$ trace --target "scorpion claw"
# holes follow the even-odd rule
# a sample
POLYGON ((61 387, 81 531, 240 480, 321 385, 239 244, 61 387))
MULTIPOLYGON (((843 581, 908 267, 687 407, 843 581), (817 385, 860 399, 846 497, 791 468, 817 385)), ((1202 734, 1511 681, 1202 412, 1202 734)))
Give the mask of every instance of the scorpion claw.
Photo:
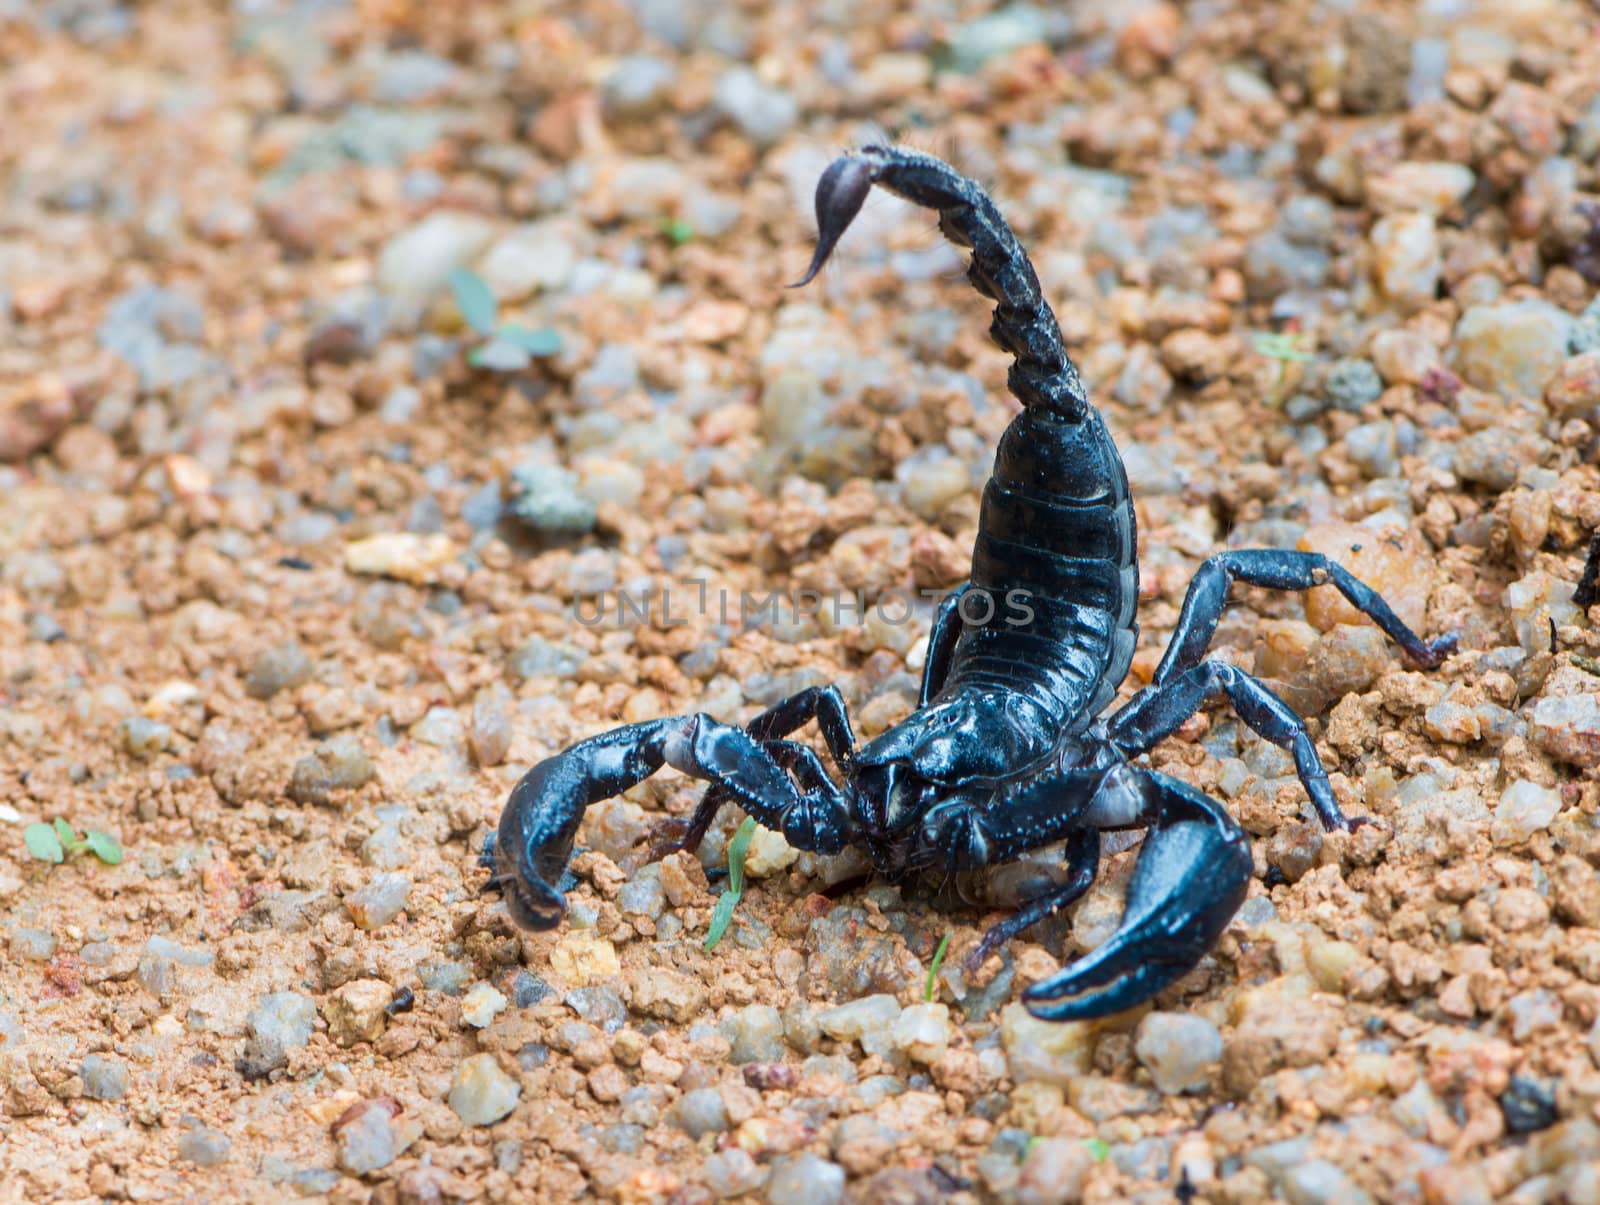
POLYGON ((1128 889, 1124 918, 1114 935, 1090 954, 1024 992, 1023 1000, 1034 1015, 1046 1020, 1085 1020, 1113 1015, 1142 1004, 1192 970, 1220 936, 1245 898, 1253 868, 1245 834, 1217 803, 1183 783, 1152 771, 1140 774, 1140 787, 1159 813, 1146 838, 1128 889))
POLYGON ((815 208, 818 227, 818 241, 811 264, 803 277, 788 287, 801 288, 812 280, 829 257, 844 232, 860 210, 876 178, 876 172, 869 163, 846 156, 836 160, 826 169, 819 180, 815 196, 815 208))

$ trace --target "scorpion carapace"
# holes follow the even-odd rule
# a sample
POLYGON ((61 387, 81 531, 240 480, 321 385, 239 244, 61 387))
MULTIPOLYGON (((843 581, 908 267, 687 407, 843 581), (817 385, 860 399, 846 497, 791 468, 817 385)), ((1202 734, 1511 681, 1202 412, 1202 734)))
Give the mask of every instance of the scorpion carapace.
POLYGON ((984 190, 935 157, 903 148, 868 146, 830 165, 817 189, 818 247, 803 285, 821 267, 874 185, 938 211, 942 233, 972 253, 969 281, 996 304, 990 334, 1014 359, 1007 382, 1024 408, 1003 435, 983 498, 970 582, 943 602, 935 615, 917 711, 858 749, 841 695, 834 687, 813 687, 779 703, 740 729, 703 714, 635 723, 585 740, 533 767, 513 790, 485 857, 517 923, 532 930, 556 927, 566 909, 559 884, 584 810, 668 766, 713 784, 669 848, 696 848, 719 807, 729 800, 800 849, 832 855, 855 843, 889 878, 998 865, 1059 844, 1063 849, 1060 879, 985 934, 968 965, 1082 894, 1097 873, 1103 829, 1145 828, 1120 927, 1103 945, 1023 993, 1028 1008, 1045 1019, 1086 1019, 1119 1012, 1146 1001, 1196 967, 1245 898, 1252 867, 1245 834, 1220 803, 1177 779, 1133 763, 1209 701, 1225 697, 1254 732, 1292 752, 1303 785, 1326 828, 1348 827, 1302 720, 1257 679, 1205 653, 1233 581, 1289 590, 1332 584, 1422 666, 1435 667, 1453 647, 1452 637, 1424 643, 1371 589, 1319 554, 1272 550, 1224 552, 1204 562, 1189 590, 1169 646, 1150 683, 1120 709, 1101 719, 1128 671, 1136 638, 1137 563, 1134 514, 1121 458, 1071 362, 1029 259, 984 190), (793 733, 816 721, 839 775, 793 733))

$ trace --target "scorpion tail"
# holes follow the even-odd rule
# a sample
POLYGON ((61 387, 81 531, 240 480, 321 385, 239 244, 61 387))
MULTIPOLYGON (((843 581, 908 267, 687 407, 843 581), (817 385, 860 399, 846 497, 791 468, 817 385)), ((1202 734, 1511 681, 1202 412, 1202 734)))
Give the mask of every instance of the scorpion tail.
POLYGON ((1087 956, 1025 991, 1022 999, 1034 1015, 1046 1020, 1085 1020, 1114 1015, 1144 1003, 1192 970, 1214 945, 1246 896, 1253 866, 1244 832, 1217 802, 1177 780, 1151 771, 1135 771, 1145 799, 1156 808, 1156 818, 1144 843, 1129 886, 1123 921, 1113 936, 1087 956))
POLYGON ((1031 262, 996 206, 980 186, 935 156, 903 147, 867 146, 832 163, 819 180, 816 195, 818 242, 811 266, 795 288, 814 278, 861 207, 873 183, 909 201, 939 211, 941 231, 954 243, 973 251, 967 277, 979 293, 997 302, 990 330, 993 340, 1016 359, 1007 377, 1010 390, 1028 410, 1041 409, 1067 421, 1080 421, 1092 410, 1078 372, 1066 354, 1057 321, 1043 294, 1031 262))

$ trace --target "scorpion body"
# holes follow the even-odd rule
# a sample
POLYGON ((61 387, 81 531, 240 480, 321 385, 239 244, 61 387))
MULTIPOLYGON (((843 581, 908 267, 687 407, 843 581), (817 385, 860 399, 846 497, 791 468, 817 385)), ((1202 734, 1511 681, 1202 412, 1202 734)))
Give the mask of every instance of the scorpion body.
POLYGON ((838 690, 815 686, 775 705, 741 729, 700 714, 636 723, 588 739, 533 767, 513 791, 485 857, 517 923, 534 930, 555 927, 565 911, 558 884, 585 808, 632 786, 665 764, 712 783, 692 818, 672 831, 675 848, 697 847, 718 808, 730 799, 799 848, 829 854, 857 843, 887 877, 974 870, 1061 845, 1060 877, 987 933, 968 961, 973 967, 1006 940, 1080 896, 1097 874, 1102 830, 1146 828, 1119 929, 1101 947, 1023 993, 1029 1009, 1047 1019, 1107 1016, 1144 1002, 1191 970, 1214 943, 1246 895, 1252 864, 1244 832, 1218 802, 1178 780, 1132 762, 1212 699, 1226 697, 1253 730, 1288 750, 1323 825, 1348 828, 1302 720, 1259 681, 1205 653, 1233 580, 1292 590, 1332 583, 1422 666, 1436 666, 1454 645, 1451 637, 1424 643, 1372 590, 1318 554, 1266 550, 1221 553, 1204 563, 1188 593, 1172 640, 1151 684, 1102 720, 1129 668, 1137 638, 1138 571, 1134 512, 1121 457, 1071 362, 1029 259, 986 192, 937 158, 903 148, 867 147, 830 165, 817 187, 818 246, 803 285, 820 269, 874 185, 937 211, 945 237, 972 251, 969 281, 996 304, 990 335, 1014 357, 1007 385, 1024 407, 1004 432, 983 497, 970 581, 942 602, 934 620, 917 711, 858 749, 838 690), (790 737, 815 720, 843 781, 832 778, 814 749, 790 737))

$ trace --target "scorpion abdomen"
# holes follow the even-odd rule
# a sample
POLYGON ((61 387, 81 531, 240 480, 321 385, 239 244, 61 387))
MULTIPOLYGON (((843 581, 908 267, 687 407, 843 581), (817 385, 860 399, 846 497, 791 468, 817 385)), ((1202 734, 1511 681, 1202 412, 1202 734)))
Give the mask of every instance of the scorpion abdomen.
POLYGON ((1129 668, 1137 634, 1135 614, 1138 586, 1135 518, 1122 462, 1099 414, 1091 410, 1077 422, 1064 421, 1047 411, 1033 408, 1016 417, 1001 438, 991 479, 985 488, 973 558, 972 585, 1007 603, 988 624, 968 628, 954 655, 948 684, 1001 685, 1028 695, 1049 709, 1064 737, 1084 728, 1110 701, 1129 668))

